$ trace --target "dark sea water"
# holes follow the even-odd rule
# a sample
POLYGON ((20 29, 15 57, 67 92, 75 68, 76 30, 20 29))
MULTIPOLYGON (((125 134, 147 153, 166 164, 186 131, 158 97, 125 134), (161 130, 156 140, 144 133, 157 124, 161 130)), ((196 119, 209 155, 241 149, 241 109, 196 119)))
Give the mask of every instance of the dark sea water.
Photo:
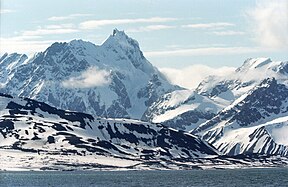
POLYGON ((288 168, 271 168, 267 169, 245 169, 223 170, 196 170, 174 171, 115 171, 83 172, 51 172, 46 171, 40 172, 0 172, 0 187, 13 186, 13 187, 20 186, 65 186, 69 187, 80 186, 87 187, 85 186, 113 187, 146 186, 150 187, 155 186, 160 186, 164 187, 169 186, 173 187, 196 186, 207 186, 220 187, 227 186, 231 187, 235 186, 260 187, 265 186, 288 187, 288 168))

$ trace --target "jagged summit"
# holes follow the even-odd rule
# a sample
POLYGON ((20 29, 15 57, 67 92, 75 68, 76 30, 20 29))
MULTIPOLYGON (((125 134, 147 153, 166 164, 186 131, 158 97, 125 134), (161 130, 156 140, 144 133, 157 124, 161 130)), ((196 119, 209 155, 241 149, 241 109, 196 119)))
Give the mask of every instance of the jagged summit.
POLYGON ((107 47, 110 48, 113 46, 114 47, 122 47, 120 48, 125 49, 129 50, 132 49, 140 50, 139 43, 135 40, 131 38, 123 31, 119 31, 118 29, 114 29, 112 35, 110 35, 107 39, 102 45, 107 47))
POLYGON ((112 36, 115 36, 113 37, 121 35, 122 36, 127 36, 124 31, 125 30, 121 31, 119 31, 116 27, 114 30, 113 28, 113 32, 112 36))
POLYGON ((126 54, 131 56, 131 54, 128 54, 129 51, 133 53, 139 53, 139 54, 142 58, 146 58, 143 55, 142 51, 140 50, 139 43, 135 40, 131 38, 123 31, 119 31, 118 29, 114 29, 112 34, 104 41, 102 45, 96 45, 89 41, 85 41, 81 39, 76 39, 72 40, 69 42, 55 42, 44 51, 44 54, 53 55, 55 55, 61 52, 69 50, 73 52, 74 54, 83 55, 81 56, 87 55, 92 56, 93 54, 98 52, 102 50, 103 51, 101 48, 105 48, 110 49, 117 53, 124 51, 126 54))
POLYGON ((10 58, 8 59, 15 59, 13 60, 20 59, 24 60, 25 58, 25 60, 29 57, 25 54, 13 53, 8 54, 10 53, 5 52, 1 57, 0 55, 0 61, 3 61, 6 57, 6 59, 10 58))

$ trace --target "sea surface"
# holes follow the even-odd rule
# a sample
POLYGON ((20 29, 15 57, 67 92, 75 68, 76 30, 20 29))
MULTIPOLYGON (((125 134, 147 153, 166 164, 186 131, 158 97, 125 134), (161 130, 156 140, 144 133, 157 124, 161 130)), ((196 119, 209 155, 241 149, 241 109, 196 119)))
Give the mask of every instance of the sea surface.
POLYGON ((204 186, 222 187, 227 186, 231 187, 235 186, 256 187, 270 186, 281 187, 288 187, 288 168, 266 168, 264 169, 244 169, 222 170, 195 170, 173 171, 102 171, 68 172, 46 171, 32 172, 28 171, 22 172, 0 172, 0 187, 35 186, 50 186, 75 187, 73 186, 82 187, 92 186, 99 187, 132 187, 145 186, 149 187, 158 186, 164 187, 169 186, 173 187, 204 186))

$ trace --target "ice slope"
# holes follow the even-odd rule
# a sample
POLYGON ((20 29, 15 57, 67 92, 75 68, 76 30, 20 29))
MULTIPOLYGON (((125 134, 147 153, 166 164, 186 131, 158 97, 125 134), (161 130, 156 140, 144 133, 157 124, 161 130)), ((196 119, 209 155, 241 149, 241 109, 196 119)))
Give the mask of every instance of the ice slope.
POLYGON ((148 110, 145 114, 145 119, 151 121, 155 123, 161 123, 167 126, 188 131, 195 128, 200 124, 214 117, 217 112, 221 110, 224 106, 219 103, 217 103, 207 97, 204 97, 196 93, 192 90, 177 90, 170 93, 164 95, 157 100, 148 110))
POLYGON ((137 41, 129 37, 122 31, 115 29, 103 44, 98 46, 86 41, 78 40, 74 40, 68 43, 54 43, 43 52, 37 53, 31 58, 23 63, 21 63, 25 56, 21 57, 18 61, 10 57, 14 55, 4 55, 1 59, 1 71, 2 75, 0 80, 2 84, 0 91, 15 96, 27 97, 39 100, 60 108, 89 113, 94 115, 108 117, 120 117, 140 119, 148 107, 160 96, 170 91, 181 88, 170 84, 162 74, 144 57, 137 41))

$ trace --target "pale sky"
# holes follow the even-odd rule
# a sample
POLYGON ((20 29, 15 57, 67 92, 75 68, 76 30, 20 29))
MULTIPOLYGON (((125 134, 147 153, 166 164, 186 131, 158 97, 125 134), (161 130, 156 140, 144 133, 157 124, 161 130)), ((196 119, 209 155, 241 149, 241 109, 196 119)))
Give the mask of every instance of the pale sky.
POLYGON ((112 32, 114 28, 125 31, 128 35, 138 41, 144 54, 151 63, 161 69, 177 69, 181 70, 201 65, 213 68, 220 68, 224 66, 236 67, 242 64, 245 59, 252 57, 269 57, 273 60, 288 61, 288 0, 232 0, 123 0, 1 0, 1 29, 0 52, 14 52, 30 54, 44 50, 55 41, 69 41, 75 39, 81 39, 90 41, 96 44, 101 44, 112 32))

